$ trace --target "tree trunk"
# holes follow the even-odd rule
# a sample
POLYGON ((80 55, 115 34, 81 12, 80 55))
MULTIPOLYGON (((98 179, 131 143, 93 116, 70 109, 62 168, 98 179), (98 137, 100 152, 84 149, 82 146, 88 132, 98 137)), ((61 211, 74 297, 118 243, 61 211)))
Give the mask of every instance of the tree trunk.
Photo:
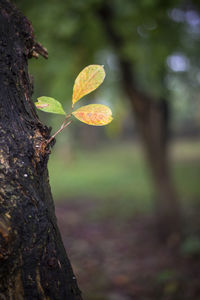
POLYGON ((138 127, 152 173, 157 193, 157 220, 159 236, 166 241, 173 236, 174 242, 180 234, 180 213, 178 199, 170 172, 168 156, 168 112, 168 104, 166 100, 156 101, 150 96, 138 90, 137 87, 134 76, 132 63, 123 56, 121 49, 123 49, 123 40, 119 33, 113 28, 112 23, 114 17, 112 9, 108 3, 104 3, 98 13, 110 41, 117 55, 121 73, 123 88, 131 104, 134 116, 136 119, 138 127))
POLYGON ((156 211, 157 227, 159 236, 162 241, 167 241, 172 246, 176 245, 179 241, 180 237, 180 210, 178 198, 171 174, 168 154, 168 140, 169 134, 168 129, 169 113, 168 102, 164 99, 159 100, 157 101, 148 96, 143 93, 136 91, 131 81, 130 65, 121 60, 121 66, 123 85, 132 107, 133 113, 136 119, 142 142, 143 143, 146 155, 153 177, 155 187, 157 194, 156 211))
POLYGON ((38 44, 34 40, 32 26, 24 16, 12 5, 6 0, 0 0, 0 7, 0 299, 4 300, 37 299, 78 300, 82 299, 69 261, 64 248, 57 225, 48 177, 47 164, 49 153, 40 145, 49 138, 50 130, 41 124, 37 117, 31 100, 32 88, 27 67, 28 58, 37 55, 37 51, 46 56, 46 51, 38 44))

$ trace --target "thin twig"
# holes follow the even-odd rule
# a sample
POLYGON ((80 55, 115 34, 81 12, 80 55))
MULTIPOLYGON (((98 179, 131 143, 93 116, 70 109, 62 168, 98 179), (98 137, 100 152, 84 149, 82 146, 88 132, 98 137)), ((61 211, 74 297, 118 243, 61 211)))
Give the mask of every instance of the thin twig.
POLYGON ((39 54, 45 58, 46 60, 48 57, 48 52, 46 48, 42 46, 39 42, 35 42, 34 46, 33 47, 33 54, 32 54, 35 58, 39 58, 38 57, 35 53, 39 54))
POLYGON ((61 126, 62 127, 72 115, 72 112, 71 112, 67 114, 63 123, 61 126))
MULTIPOLYGON (((61 132, 61 131, 72 123, 72 120, 70 120, 70 121, 66 123, 66 118, 65 120, 59 129, 55 134, 54 132, 54 136, 53 134, 50 139, 46 142, 46 146, 55 138, 57 134, 61 132)), ((67 120, 69 117, 68 115, 68 117, 67 120)))

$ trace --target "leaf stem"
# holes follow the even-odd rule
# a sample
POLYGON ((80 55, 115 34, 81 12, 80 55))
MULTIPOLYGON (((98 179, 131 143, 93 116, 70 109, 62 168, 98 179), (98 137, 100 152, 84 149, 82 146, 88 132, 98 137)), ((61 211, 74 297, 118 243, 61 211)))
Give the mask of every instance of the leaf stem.
POLYGON ((72 123, 72 120, 68 121, 68 120, 71 116, 71 113, 70 113, 68 114, 67 114, 65 119, 61 126, 58 130, 58 131, 55 132, 46 143, 46 146, 55 138, 57 134, 61 132, 61 131, 72 123))

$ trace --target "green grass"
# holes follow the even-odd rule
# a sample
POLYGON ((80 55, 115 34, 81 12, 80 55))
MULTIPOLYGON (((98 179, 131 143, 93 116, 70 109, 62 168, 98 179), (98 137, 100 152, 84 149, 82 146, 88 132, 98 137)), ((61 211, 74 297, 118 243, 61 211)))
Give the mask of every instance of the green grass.
POLYGON ((179 142, 175 143, 172 147, 172 164, 174 176, 174 180, 181 198, 185 203, 200 201, 200 142, 194 141, 188 142, 179 142))
MULTIPOLYGON (((109 145, 98 150, 88 151, 75 151, 70 160, 64 150, 60 153, 58 150, 53 153, 49 163, 50 180, 54 197, 59 200, 92 198, 95 201, 100 201, 108 211, 114 209, 127 214, 135 212, 148 210, 153 207, 154 192, 151 180, 151 176, 145 161, 140 147, 136 144, 130 143, 125 144, 109 145)), ((178 191, 184 201, 191 201, 200 198, 200 143, 179 143, 172 146, 173 161, 172 159, 173 172, 178 191)))

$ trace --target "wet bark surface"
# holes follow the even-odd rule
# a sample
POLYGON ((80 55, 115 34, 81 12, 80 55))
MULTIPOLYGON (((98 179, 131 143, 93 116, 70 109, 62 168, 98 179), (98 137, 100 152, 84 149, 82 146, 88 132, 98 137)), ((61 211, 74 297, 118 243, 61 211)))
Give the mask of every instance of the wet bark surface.
POLYGON ((0 299, 76 299, 82 299, 69 261, 64 248, 57 225, 54 211, 54 207, 49 184, 47 166, 49 152, 40 145, 49 138, 50 130, 41 124, 37 117, 31 100, 33 87, 28 72, 27 62, 37 51, 41 53, 40 48, 34 39, 32 26, 26 18, 9 2, 5 0, 0 0, 0 7, 0 127, 0 299))

